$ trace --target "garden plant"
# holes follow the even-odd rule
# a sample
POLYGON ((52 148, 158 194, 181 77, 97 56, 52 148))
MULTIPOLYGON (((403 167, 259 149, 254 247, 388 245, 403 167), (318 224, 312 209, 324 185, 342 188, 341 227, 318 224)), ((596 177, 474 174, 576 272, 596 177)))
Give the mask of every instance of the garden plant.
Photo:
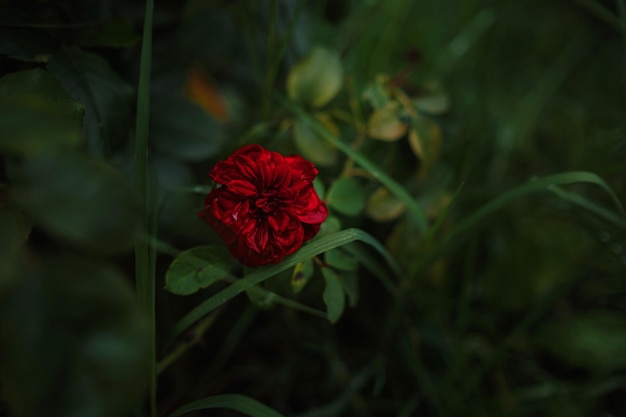
POLYGON ((249 416, 257 417, 626 416, 626 109, 626 0, 0 0, 0 417, 110 417, 249 416))

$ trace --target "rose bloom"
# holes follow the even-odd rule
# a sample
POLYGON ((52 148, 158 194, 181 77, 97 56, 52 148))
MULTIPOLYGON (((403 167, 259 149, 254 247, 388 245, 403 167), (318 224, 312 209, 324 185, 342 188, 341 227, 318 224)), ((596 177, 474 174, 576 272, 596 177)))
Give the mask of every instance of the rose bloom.
POLYGON ((312 163, 299 156, 284 156, 276 152, 267 150, 259 145, 247 145, 236 151, 224 161, 218 162, 209 175, 219 186, 211 191, 206 197, 203 210, 198 213, 226 243, 232 255, 246 266, 256 266, 277 263, 300 248, 303 243, 316 235, 328 214, 327 207, 317 194, 312 184, 318 172, 312 163))

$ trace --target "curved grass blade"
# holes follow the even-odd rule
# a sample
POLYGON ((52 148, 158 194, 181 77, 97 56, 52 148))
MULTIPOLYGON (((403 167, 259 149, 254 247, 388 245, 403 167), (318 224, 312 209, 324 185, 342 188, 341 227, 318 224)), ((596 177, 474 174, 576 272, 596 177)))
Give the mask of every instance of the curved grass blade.
POLYGON ((603 207, 576 193, 554 186, 549 188, 562 199, 571 203, 579 206, 591 212, 597 216, 612 224, 622 230, 626 232, 626 220, 607 208, 603 207))
POLYGON ((389 176, 380 168, 364 156, 345 143, 334 135, 320 123, 307 114, 298 106, 282 98, 278 98, 282 105, 298 117, 299 120, 355 161, 358 165, 367 170, 370 174, 384 185, 395 195, 405 203, 412 217, 417 224, 422 235, 427 232, 428 226, 424 213, 415 200, 403 187, 389 176))
MULTIPOLYGON (((461 222, 425 257, 417 261, 411 269, 411 276, 426 268, 444 253, 463 242, 469 236, 469 232, 494 213, 506 207, 521 198, 538 191, 553 189, 556 186, 577 183, 588 183, 597 185, 606 191, 622 218, 626 218, 626 213, 622 204, 617 196, 604 180, 595 173, 581 171, 557 174, 534 180, 505 192, 495 199, 487 203, 475 211, 461 222)), ((582 206, 589 209, 587 205, 582 206)))
POLYGON ((370 235, 360 229, 346 229, 309 242, 294 254, 289 256, 279 264, 258 268, 232 285, 210 297, 182 318, 174 328, 174 338, 195 322, 229 300, 246 290, 281 272, 293 267, 297 264, 320 254, 354 241, 361 241, 369 245, 382 255, 396 276, 400 278, 404 275, 395 261, 378 241, 370 235))
POLYGON ((249 397, 238 394, 226 394, 206 398, 192 402, 180 408, 168 417, 178 417, 192 411, 217 408, 222 408, 234 410, 253 417, 285 417, 271 408, 249 397))

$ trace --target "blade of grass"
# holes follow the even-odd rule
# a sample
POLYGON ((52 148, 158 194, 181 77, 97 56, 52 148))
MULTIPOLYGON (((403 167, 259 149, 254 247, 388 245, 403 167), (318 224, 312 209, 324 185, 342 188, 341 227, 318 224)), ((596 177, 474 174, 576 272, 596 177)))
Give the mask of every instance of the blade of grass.
POLYGON ((550 189, 555 186, 576 183, 590 183, 600 187, 606 191, 622 218, 626 218, 626 213, 622 204, 616 195, 604 180, 594 173, 578 171, 557 174, 534 180, 505 192, 495 199, 487 203, 460 222, 456 226, 438 245, 424 257, 416 260, 410 271, 410 276, 412 277, 424 270, 443 254, 462 243, 471 236, 470 232, 490 216, 496 212, 508 206, 519 199, 535 192, 550 189))
POLYGON ((626 231, 626 220, 610 210, 593 202, 590 200, 576 193, 554 186, 549 188, 562 199, 585 209, 622 230, 626 231))
POLYGON ((285 417, 271 408, 249 397, 238 394, 226 394, 206 398, 192 402, 180 408, 168 417, 177 417, 192 411, 219 408, 229 409, 237 411, 249 416, 256 417, 285 417))
POLYGON ((383 256, 391 269, 398 278, 402 278, 402 273, 395 261, 378 241, 364 231, 357 229, 347 229, 312 241, 305 245, 298 251, 284 259, 281 263, 256 269, 240 280, 210 297, 183 317, 174 328, 174 337, 178 336, 187 328, 204 316, 250 287, 257 285, 271 277, 294 266, 299 263, 325 252, 357 240, 368 244, 383 256))
MULTIPOLYGON (((143 207, 142 214, 143 232, 151 236, 155 236, 154 232, 156 223, 150 220, 149 210, 155 200, 149 191, 150 175, 148 136, 149 132, 150 94, 152 42, 152 28, 154 0, 146 0, 146 6, 141 55, 137 105, 135 156, 134 177, 136 197, 143 207)), ((150 367, 148 375, 149 397, 149 408, 151 417, 156 417, 156 384, 157 374, 156 370, 155 309, 155 252, 151 245, 143 239, 138 239, 135 249, 135 261, 136 289, 139 303, 148 316, 150 333, 150 367)))
POLYGON ((608 9, 599 2, 595 0, 575 0, 580 6, 584 8, 588 11, 613 29, 619 32, 623 33, 624 29, 621 24, 620 20, 608 9))
POLYGON ((414 220, 419 228, 421 234, 424 235, 428 229, 428 225, 424 213, 415 200, 403 187, 389 176, 380 168, 360 153, 356 151, 351 147, 333 134, 320 123, 307 114, 298 106, 280 97, 278 99, 284 107, 293 113, 299 120, 307 125, 312 130, 323 137, 329 142, 355 161, 359 165, 366 170, 376 179, 384 185, 397 197, 405 203, 411 215, 412 220, 414 220))

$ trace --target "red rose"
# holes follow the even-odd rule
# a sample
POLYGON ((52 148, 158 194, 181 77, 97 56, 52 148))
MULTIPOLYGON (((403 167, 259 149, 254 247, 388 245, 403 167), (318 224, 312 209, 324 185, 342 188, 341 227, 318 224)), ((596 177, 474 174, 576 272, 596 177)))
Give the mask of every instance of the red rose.
POLYGON ((224 161, 218 162, 209 175, 219 185, 206 196, 204 209, 198 213, 226 243, 232 255, 246 266, 256 266, 281 262, 283 258, 299 249, 303 243, 315 236, 328 213, 325 203, 318 196, 313 186, 313 181, 318 173, 313 164, 298 156, 284 156, 276 152, 266 150, 261 145, 248 145, 239 149, 224 161))

